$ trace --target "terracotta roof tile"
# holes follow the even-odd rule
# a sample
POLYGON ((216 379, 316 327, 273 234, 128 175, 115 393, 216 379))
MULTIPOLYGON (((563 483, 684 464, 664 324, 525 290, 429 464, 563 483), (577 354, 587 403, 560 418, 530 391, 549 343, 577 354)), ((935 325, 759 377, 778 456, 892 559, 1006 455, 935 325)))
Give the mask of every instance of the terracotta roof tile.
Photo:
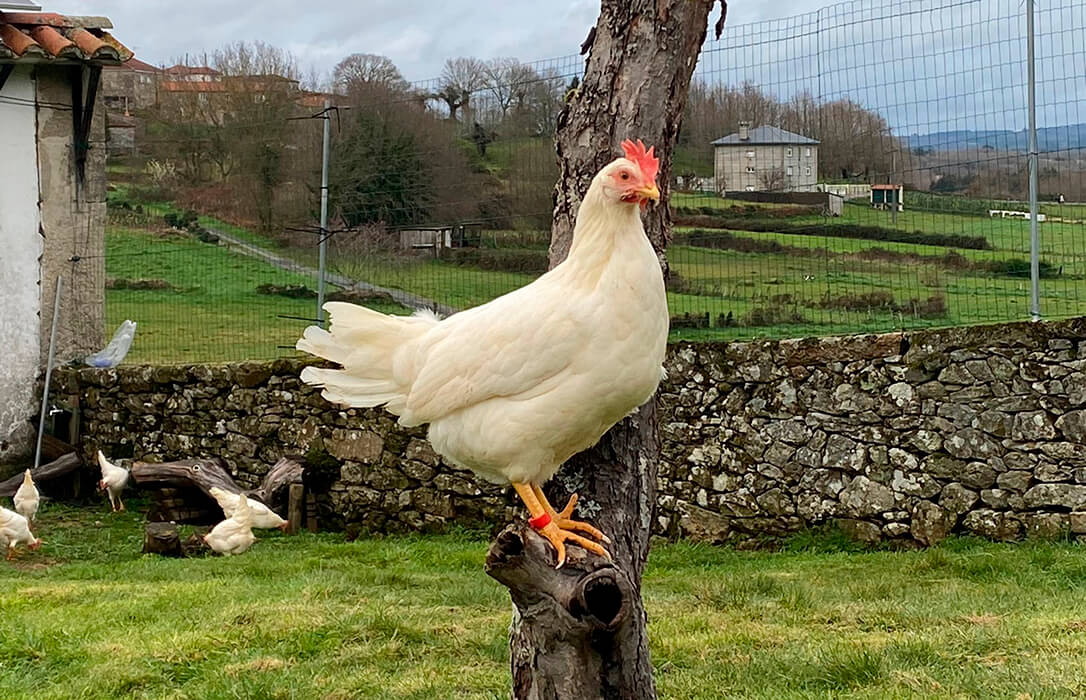
POLYGON ((15 57, 22 57, 29 51, 31 55, 44 55, 44 49, 40 46, 29 36, 20 31, 10 24, 0 24, 0 49, 7 48, 15 57))
POLYGON ((116 64, 132 58, 132 52, 104 30, 113 26, 108 19, 100 17, 65 16, 54 13, 0 12, 0 62, 10 62, 14 60, 56 60, 116 64))
POLYGON ((42 46, 49 55, 56 57, 71 57, 79 52, 75 44, 66 38, 51 26, 43 25, 38 25, 29 30, 30 35, 38 44, 42 46))

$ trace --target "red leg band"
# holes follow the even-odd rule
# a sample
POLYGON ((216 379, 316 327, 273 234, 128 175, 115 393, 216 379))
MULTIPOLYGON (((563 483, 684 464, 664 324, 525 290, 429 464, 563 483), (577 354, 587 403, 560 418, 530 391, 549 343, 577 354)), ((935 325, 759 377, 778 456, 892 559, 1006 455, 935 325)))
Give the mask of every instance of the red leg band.
POLYGON ((552 522, 550 515, 546 512, 539 516, 528 520, 528 524, 534 529, 541 530, 552 522))

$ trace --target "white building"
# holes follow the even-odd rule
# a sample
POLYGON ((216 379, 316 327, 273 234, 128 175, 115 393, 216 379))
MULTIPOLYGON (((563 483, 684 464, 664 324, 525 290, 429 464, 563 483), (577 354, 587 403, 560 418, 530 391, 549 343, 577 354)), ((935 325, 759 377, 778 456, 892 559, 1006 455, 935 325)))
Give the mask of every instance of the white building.
POLYGON ((794 192, 816 191, 818 172, 818 141, 774 126, 761 126, 751 129, 749 122, 741 122, 739 131, 713 141, 714 151, 714 172, 717 190, 721 192, 732 191, 761 192, 765 191, 794 192))
POLYGON ((58 360, 63 362, 101 347, 104 327, 105 123, 99 81, 101 67, 131 57, 131 53, 104 30, 113 26, 102 17, 72 17, 24 10, 39 9, 29 3, 0 0, 0 297, 4 304, 0 325, 4 354, 0 367, 0 464, 23 460, 32 451, 42 372, 48 346, 56 277, 65 276, 58 330, 58 360))

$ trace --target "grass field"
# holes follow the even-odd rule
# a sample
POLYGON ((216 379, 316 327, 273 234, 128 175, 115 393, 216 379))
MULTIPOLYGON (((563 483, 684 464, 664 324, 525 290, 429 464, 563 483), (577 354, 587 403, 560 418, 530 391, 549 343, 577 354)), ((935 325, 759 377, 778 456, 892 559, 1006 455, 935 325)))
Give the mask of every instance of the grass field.
MULTIPOLYGON (((137 334, 127 362, 199 362, 275 358, 291 352, 282 346, 292 346, 310 319, 316 315, 315 299, 296 299, 256 293, 260 284, 317 286, 313 278, 280 269, 220 246, 205 244, 189 236, 161 234, 146 230, 110 226, 106 237, 107 275, 112 278, 160 280, 171 285, 163 289, 107 289, 107 322, 112 329, 128 318, 138 321, 137 334)), ((370 304, 376 309, 393 314, 408 311, 397 304, 370 304)))
MULTIPOLYGON (((446 698, 495 700, 509 696, 506 637, 511 607, 505 590, 482 572, 487 540, 477 534, 344 540, 342 534, 263 535, 248 554, 236 558, 204 557, 176 560, 140 555, 142 520, 137 501, 127 514, 112 515, 101 505, 84 509, 52 504, 43 508, 37 528, 46 545, 0 568, 0 697, 10 700, 137 698, 418 699, 446 698)), ((1083 697, 1086 685, 1086 548, 1068 543, 995 544, 953 539, 935 549, 915 552, 857 551, 833 534, 796 536, 779 552, 746 552, 686 543, 660 545, 651 554, 643 589, 650 620, 651 649, 661 699, 682 700, 721 698, 1029 698, 1033 700, 1083 697)))
MULTIPOLYGON (((858 203, 846 204, 842 217, 807 215, 773 218, 777 205, 757 205, 715 197, 677 193, 673 202, 676 207, 708 207, 721 212, 720 220, 732 223, 730 230, 711 230, 702 235, 732 236, 734 242, 719 249, 683 243, 691 228, 676 228, 676 241, 669 249, 669 261, 676 278, 669 297, 675 339, 714 340, 839 334, 1018 320, 1029 318, 1029 223, 1023 220, 906 209, 894 223, 889 214, 858 203), (939 236, 968 236, 988 242, 985 250, 850 237, 858 226, 939 236), (774 226, 814 226, 816 235, 773 232, 774 226), (768 233, 742 229, 744 222, 771 227, 768 233), (707 314, 711 328, 689 327, 703 324, 707 314)), ((315 280, 188 239, 154 238, 132 229, 111 228, 107 264, 110 276, 145 276, 165 278, 183 292, 111 290, 107 311, 111 324, 129 317, 141 322, 141 332, 132 359, 157 361, 268 358, 286 351, 306 322, 280 316, 314 317, 313 301, 255 295, 255 287, 262 283, 315 285, 315 280)), ((405 291, 459 309, 478 305, 532 281, 533 274, 461 265, 423 255, 413 258, 347 254, 332 245, 329 269, 355 279, 405 291)), ((1086 224, 1051 221, 1041 225, 1042 315, 1053 318, 1086 314, 1086 224)), ((199 221, 315 268, 316 250, 284 247, 275 239, 206 216, 199 221)), ((486 231, 483 245, 544 251, 547 236, 530 232, 486 231)), ((148 213, 160 215, 170 209, 167 203, 145 204, 148 213)))

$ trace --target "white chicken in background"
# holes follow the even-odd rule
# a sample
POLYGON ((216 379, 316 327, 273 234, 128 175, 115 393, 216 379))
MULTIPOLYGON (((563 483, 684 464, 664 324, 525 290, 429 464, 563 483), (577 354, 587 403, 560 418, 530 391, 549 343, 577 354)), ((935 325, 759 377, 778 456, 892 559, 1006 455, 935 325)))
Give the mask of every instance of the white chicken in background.
POLYGON ((10 560, 14 557, 17 545, 24 544, 31 550, 36 550, 41 544, 41 540, 34 537, 29 528, 29 523, 26 517, 14 511, 0 507, 0 546, 7 550, 6 558, 10 560))
POLYGON ((97 456, 101 471, 102 477, 98 484, 99 490, 106 490, 109 496, 112 510, 116 512, 125 510, 121 495, 129 477, 129 470, 113 464, 107 460, 103 453, 99 449, 97 456))
POLYGON ((24 478, 22 483, 14 495, 13 499, 15 510, 29 521, 34 521, 40 502, 40 496, 32 478, 31 470, 27 469, 24 474, 24 478))
POLYGON ((579 207, 569 257, 534 282, 490 302, 440 320, 433 315, 391 316, 348 303, 332 302, 323 306, 331 315, 330 332, 311 325, 296 348, 341 365, 342 369, 304 368, 301 380, 322 388, 326 400, 351 407, 385 406, 405 427, 429 423, 428 439, 439 454, 493 482, 512 484, 532 515, 529 523, 555 546, 559 567, 565 560, 565 540, 609 557, 598 541, 609 541, 596 527, 570 519, 577 496, 559 513, 550 505, 540 488, 568 458, 594 445, 609 428, 651 398, 663 376, 669 318, 661 264, 644 230, 638 207, 660 197, 655 181, 659 161, 642 143, 623 142, 625 156, 608 164, 594 178, 579 207))
POLYGON ((216 525, 208 534, 204 535, 203 540, 213 551, 227 556, 242 553, 249 549, 256 539, 252 531, 252 512, 249 506, 248 499, 239 500, 232 516, 216 525))
MULTIPOLYGON (((252 498, 246 498, 251 515, 252 527, 263 529, 277 528, 286 531, 289 523, 273 511, 266 505, 252 498)), ((228 518, 233 516, 242 498, 240 494, 232 493, 217 487, 211 487, 210 493, 228 518)))

